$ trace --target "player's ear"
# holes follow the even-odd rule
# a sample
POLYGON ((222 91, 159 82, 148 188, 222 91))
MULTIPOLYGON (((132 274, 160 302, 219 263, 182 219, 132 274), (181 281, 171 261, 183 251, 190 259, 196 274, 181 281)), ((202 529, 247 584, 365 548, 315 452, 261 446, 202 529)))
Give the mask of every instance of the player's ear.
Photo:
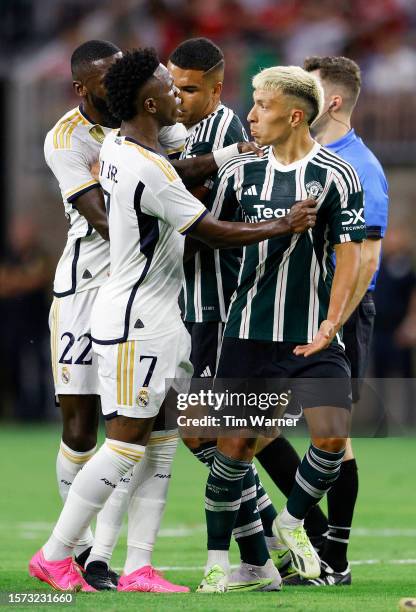
POLYGON ((220 96, 222 92, 223 84, 221 81, 218 82, 214 84, 213 92, 215 96, 220 96))
POLYGON ((305 117, 305 112, 301 109, 293 109, 290 118, 290 123, 292 128, 297 127, 304 121, 305 117))
POLYGON ((80 97, 85 97, 87 94, 87 90, 81 81, 73 81, 73 88, 76 95, 80 97))
POLYGON ((156 102, 154 98, 146 98, 143 103, 144 109, 148 112, 154 115, 157 111, 157 107, 156 102))
POLYGON ((341 109, 343 103, 343 99, 342 96, 337 94, 337 95, 332 96, 332 98, 328 108, 328 111, 333 111, 333 112, 341 109))

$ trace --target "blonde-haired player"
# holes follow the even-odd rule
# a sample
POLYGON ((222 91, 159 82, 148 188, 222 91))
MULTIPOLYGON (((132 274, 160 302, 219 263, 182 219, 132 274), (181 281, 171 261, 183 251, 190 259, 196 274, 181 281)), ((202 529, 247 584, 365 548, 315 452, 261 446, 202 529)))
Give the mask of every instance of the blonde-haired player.
MULTIPOLYGON (((365 237, 365 224, 350 222, 361 215, 363 204, 360 182, 352 167, 314 141, 310 133, 310 126, 322 110, 323 92, 316 79, 301 68, 277 66, 263 70, 253 78, 253 106, 248 116, 252 136, 265 153, 261 159, 250 155, 230 161, 220 169, 211 194, 213 212, 218 215, 225 210, 232 216, 237 210, 249 223, 283 217, 290 213, 292 202, 311 196, 317 201, 317 225, 304 234, 267 240, 245 248, 238 286, 229 309, 216 379, 233 379, 274 379, 277 391, 284 383, 278 380, 292 378, 290 386, 303 407, 312 442, 297 472, 296 480, 286 506, 277 517, 276 524, 281 539, 290 550, 293 564, 301 576, 316 577, 321 573, 319 559, 303 528, 303 520, 310 508, 318 502, 338 477, 350 421, 351 393, 350 371, 339 334, 347 306, 356 286, 359 271, 361 242, 365 237), (337 265, 334 273, 331 256, 336 251, 337 265)), ((206 511, 208 535, 208 559, 204 578, 199 588, 200 592, 225 591, 228 586, 243 583, 249 575, 267 576, 270 571, 267 548, 265 544, 256 568, 243 563, 230 577, 228 551, 242 493, 253 486, 251 464, 255 452, 257 434, 254 428, 250 437, 219 437, 206 488, 206 511)))

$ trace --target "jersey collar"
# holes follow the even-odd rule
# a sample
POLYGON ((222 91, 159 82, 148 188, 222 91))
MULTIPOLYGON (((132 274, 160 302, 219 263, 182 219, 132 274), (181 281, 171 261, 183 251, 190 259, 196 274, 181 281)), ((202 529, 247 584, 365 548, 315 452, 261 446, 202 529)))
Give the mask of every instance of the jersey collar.
POLYGON ((91 126, 99 125, 90 118, 86 113, 82 107, 81 103, 78 107, 78 109, 83 118, 91 124, 91 126))
POLYGON ((320 149, 321 145, 316 141, 312 148, 308 154, 302 158, 288 165, 281 164, 275 157, 273 152, 273 148, 274 147, 270 146, 268 155, 269 161, 274 168, 280 172, 287 172, 292 171, 309 162, 317 153, 320 149))
POLYGON ((354 129, 352 127, 347 134, 333 142, 325 145, 325 147, 336 152, 351 144, 351 143, 357 139, 357 137, 354 129))
POLYGON ((124 140, 138 145, 143 148, 159 155, 161 154, 156 150, 130 137, 124 136, 125 137, 121 136, 118 132, 117 136, 126 139, 124 140))

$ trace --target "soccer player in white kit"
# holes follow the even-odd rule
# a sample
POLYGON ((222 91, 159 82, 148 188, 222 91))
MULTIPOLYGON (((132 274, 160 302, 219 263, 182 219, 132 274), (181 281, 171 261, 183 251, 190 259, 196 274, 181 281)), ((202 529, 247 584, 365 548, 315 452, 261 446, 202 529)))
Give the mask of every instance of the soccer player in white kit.
MULTIPOLYGON (((54 284, 54 298, 50 315, 52 365, 56 394, 59 400, 63 421, 63 431, 56 464, 58 485, 61 497, 65 501, 73 479, 95 452, 99 411, 97 361, 92 349, 90 322, 91 309, 99 288, 108 277, 110 260, 107 219, 102 190, 93 169, 98 163, 99 152, 105 136, 120 125, 120 121, 111 114, 106 103, 103 79, 109 66, 122 55, 118 47, 106 41, 92 40, 83 44, 74 51, 71 62, 75 93, 81 98, 81 104, 64 115, 48 133, 45 142, 45 159, 59 183, 69 227, 67 242, 57 267, 54 284)), ((86 568, 86 578, 95 588, 106 589, 115 588, 117 577, 112 571, 109 575, 107 565, 120 528, 127 501, 128 478, 124 478, 98 519, 94 545, 92 552, 93 537, 89 527, 81 537, 76 548, 77 562, 86 568)), ((155 473, 161 473, 164 478, 154 480, 153 492, 141 487, 141 499, 134 502, 136 514, 146 513, 145 535, 141 534, 136 544, 142 550, 143 564, 148 564, 164 506, 170 475, 170 468, 177 443, 176 432, 155 432, 152 437, 147 458, 137 479, 148 479, 155 473)), ((170 158, 180 153, 184 145, 186 130, 180 123, 160 128, 158 143, 170 158)), ((191 180, 193 176, 207 176, 218 169, 218 164, 211 154, 197 161, 198 166, 190 160, 177 161, 179 171, 191 180)))
MULTIPOLYGON (((106 418, 106 441, 76 476, 57 524, 47 543, 32 558, 29 568, 32 575, 60 590, 92 590, 74 565, 72 555, 80 536, 103 506, 118 482, 143 459, 156 417, 166 396, 165 379, 190 378, 192 370, 189 360, 190 340, 181 320, 177 300, 183 280, 182 258, 184 241, 182 235, 188 233, 216 249, 254 243, 279 235, 301 232, 315 225, 315 203, 307 200, 292 207, 290 214, 281 219, 254 224, 219 222, 186 189, 172 165, 155 151, 160 127, 175 124, 179 101, 172 77, 150 48, 124 55, 109 68, 105 81, 109 106, 122 122, 120 132, 108 135, 100 155, 100 178, 105 194, 109 218, 111 274, 99 291, 92 312, 92 336, 98 359, 103 414, 106 418)), ((144 590, 140 568, 130 567, 118 584, 118 590, 144 590)))

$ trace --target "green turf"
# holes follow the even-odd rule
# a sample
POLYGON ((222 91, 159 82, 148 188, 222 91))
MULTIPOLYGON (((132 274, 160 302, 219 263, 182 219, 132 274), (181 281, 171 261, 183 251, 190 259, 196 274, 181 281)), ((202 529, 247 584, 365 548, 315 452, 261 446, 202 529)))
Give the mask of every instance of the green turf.
MULTIPOLYGON (((293 612, 375 611, 380 612, 398 610, 398 599, 407 596, 416 597, 416 489, 415 485, 416 444, 414 439, 381 439, 377 440, 356 440, 355 446, 360 468, 360 494, 354 526, 360 530, 352 539, 350 558, 354 561, 375 561, 371 564, 353 566, 353 586, 340 588, 286 589, 280 593, 258 593, 215 595, 153 595, 108 593, 78 595, 75 607, 51 606, 55 609, 101 611, 159 610, 260 611, 276 608, 293 612), (413 560, 413 563, 393 564, 399 560, 413 560)), ((26 571, 28 559, 44 542, 58 513, 60 504, 56 488, 54 469, 59 430, 52 427, 3 427, 0 431, 0 456, 2 471, 0 502, 0 591, 42 590, 41 584, 29 578, 26 571)), ((155 565, 186 568, 164 571, 167 577, 195 589, 202 575, 201 567, 205 560, 205 541, 203 499, 206 470, 193 459, 185 449, 180 448, 175 461, 174 474, 166 512, 154 557, 155 565)), ((122 535, 113 559, 114 567, 122 567, 126 535, 122 535)), ((265 476, 263 481, 278 507, 283 500, 265 476)), ((295 440, 299 449, 305 448, 306 441, 295 440)), ((237 562, 236 549, 232 548, 232 561, 237 562)), ((52 609, 42 606, 32 607, 38 610, 52 609)))

